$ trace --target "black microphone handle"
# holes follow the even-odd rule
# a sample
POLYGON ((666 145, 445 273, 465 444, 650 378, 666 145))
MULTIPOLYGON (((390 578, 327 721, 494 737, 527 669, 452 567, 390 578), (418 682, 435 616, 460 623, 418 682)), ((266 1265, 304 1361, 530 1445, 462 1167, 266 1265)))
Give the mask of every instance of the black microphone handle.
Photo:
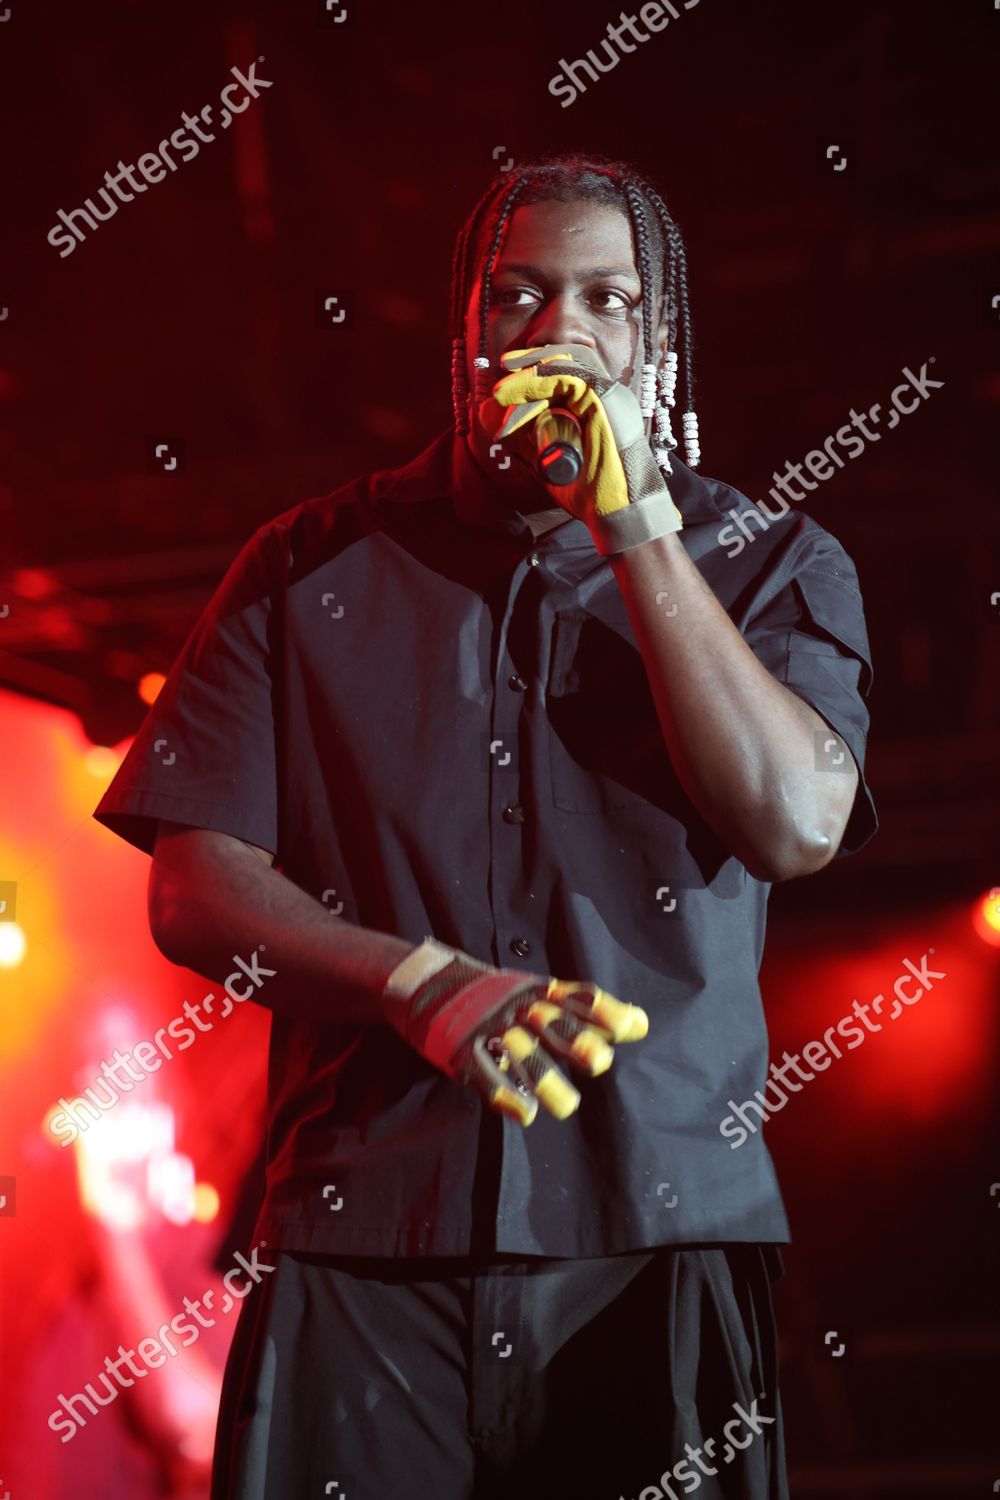
POLYGON ((582 431, 576 416, 563 408, 549 408, 541 413, 535 424, 537 452, 535 471, 544 484, 558 486, 570 485, 576 481, 583 466, 583 444, 582 431))

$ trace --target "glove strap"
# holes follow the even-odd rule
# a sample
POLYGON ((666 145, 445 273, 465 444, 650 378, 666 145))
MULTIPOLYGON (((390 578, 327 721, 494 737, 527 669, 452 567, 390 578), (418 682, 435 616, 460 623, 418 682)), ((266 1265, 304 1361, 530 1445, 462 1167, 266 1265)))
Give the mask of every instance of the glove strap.
POLYGON ((417 1051, 443 1072, 453 1076, 452 1059, 473 1030, 492 1013, 503 1008, 517 993, 538 983, 537 977, 495 970, 427 936, 391 973, 383 989, 387 1019, 417 1051))
POLYGON ((384 986, 383 995, 388 999, 409 1001, 423 982, 442 970, 455 957, 455 950, 428 936, 408 954, 391 972, 384 986))
POLYGON ((682 519, 669 494, 665 490, 658 494, 644 498, 601 516, 591 518, 589 525, 598 553, 603 556, 613 556, 646 542, 682 529, 682 519))

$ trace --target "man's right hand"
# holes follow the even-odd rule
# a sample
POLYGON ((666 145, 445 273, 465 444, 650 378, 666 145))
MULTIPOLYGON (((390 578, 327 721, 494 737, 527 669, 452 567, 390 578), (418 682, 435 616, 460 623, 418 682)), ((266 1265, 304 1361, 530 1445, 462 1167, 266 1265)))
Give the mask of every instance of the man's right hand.
POLYGON ((640 1007, 623 1003, 589 981, 564 981, 486 965, 429 937, 390 973, 383 994, 386 1019, 418 1053, 447 1075, 475 1087, 492 1109, 528 1126, 536 1116, 539 1102, 557 1118, 567 1118, 579 1106, 580 1094, 553 1059, 558 1056, 587 1077, 597 1076, 611 1067, 614 1043, 641 1040, 648 1032, 648 1017, 640 1007))

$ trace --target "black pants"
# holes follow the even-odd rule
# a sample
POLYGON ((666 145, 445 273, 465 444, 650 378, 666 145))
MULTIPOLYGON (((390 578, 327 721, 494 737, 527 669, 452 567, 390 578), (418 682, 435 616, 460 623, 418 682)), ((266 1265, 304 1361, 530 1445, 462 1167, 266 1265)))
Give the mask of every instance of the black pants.
POLYGON ((653 1500, 697 1493, 704 1500, 787 1500, 770 1289, 776 1252, 753 1245, 659 1249, 601 1259, 393 1260, 269 1252, 274 1270, 249 1294, 243 1306, 226 1370, 216 1443, 212 1500, 494 1500, 653 1500))

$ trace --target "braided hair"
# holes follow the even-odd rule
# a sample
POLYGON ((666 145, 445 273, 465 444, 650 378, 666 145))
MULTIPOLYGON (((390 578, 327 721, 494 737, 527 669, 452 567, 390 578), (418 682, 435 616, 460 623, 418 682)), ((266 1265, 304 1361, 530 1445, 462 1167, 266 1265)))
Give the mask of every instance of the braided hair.
POLYGON ((679 325, 681 331, 685 397, 685 444, 689 465, 698 464, 697 424, 693 408, 693 350, 685 249, 682 236, 659 192, 627 163, 574 153, 542 158, 495 176, 461 228, 456 239, 451 282, 452 390, 456 430, 463 435, 469 433, 468 396, 465 356, 467 310, 479 267, 481 276, 476 364, 488 368, 486 353, 493 267, 515 207, 550 201, 570 202, 582 199, 613 207, 626 214, 630 222, 642 289, 644 364, 653 367, 657 309, 666 323, 669 348, 675 349, 679 325))

